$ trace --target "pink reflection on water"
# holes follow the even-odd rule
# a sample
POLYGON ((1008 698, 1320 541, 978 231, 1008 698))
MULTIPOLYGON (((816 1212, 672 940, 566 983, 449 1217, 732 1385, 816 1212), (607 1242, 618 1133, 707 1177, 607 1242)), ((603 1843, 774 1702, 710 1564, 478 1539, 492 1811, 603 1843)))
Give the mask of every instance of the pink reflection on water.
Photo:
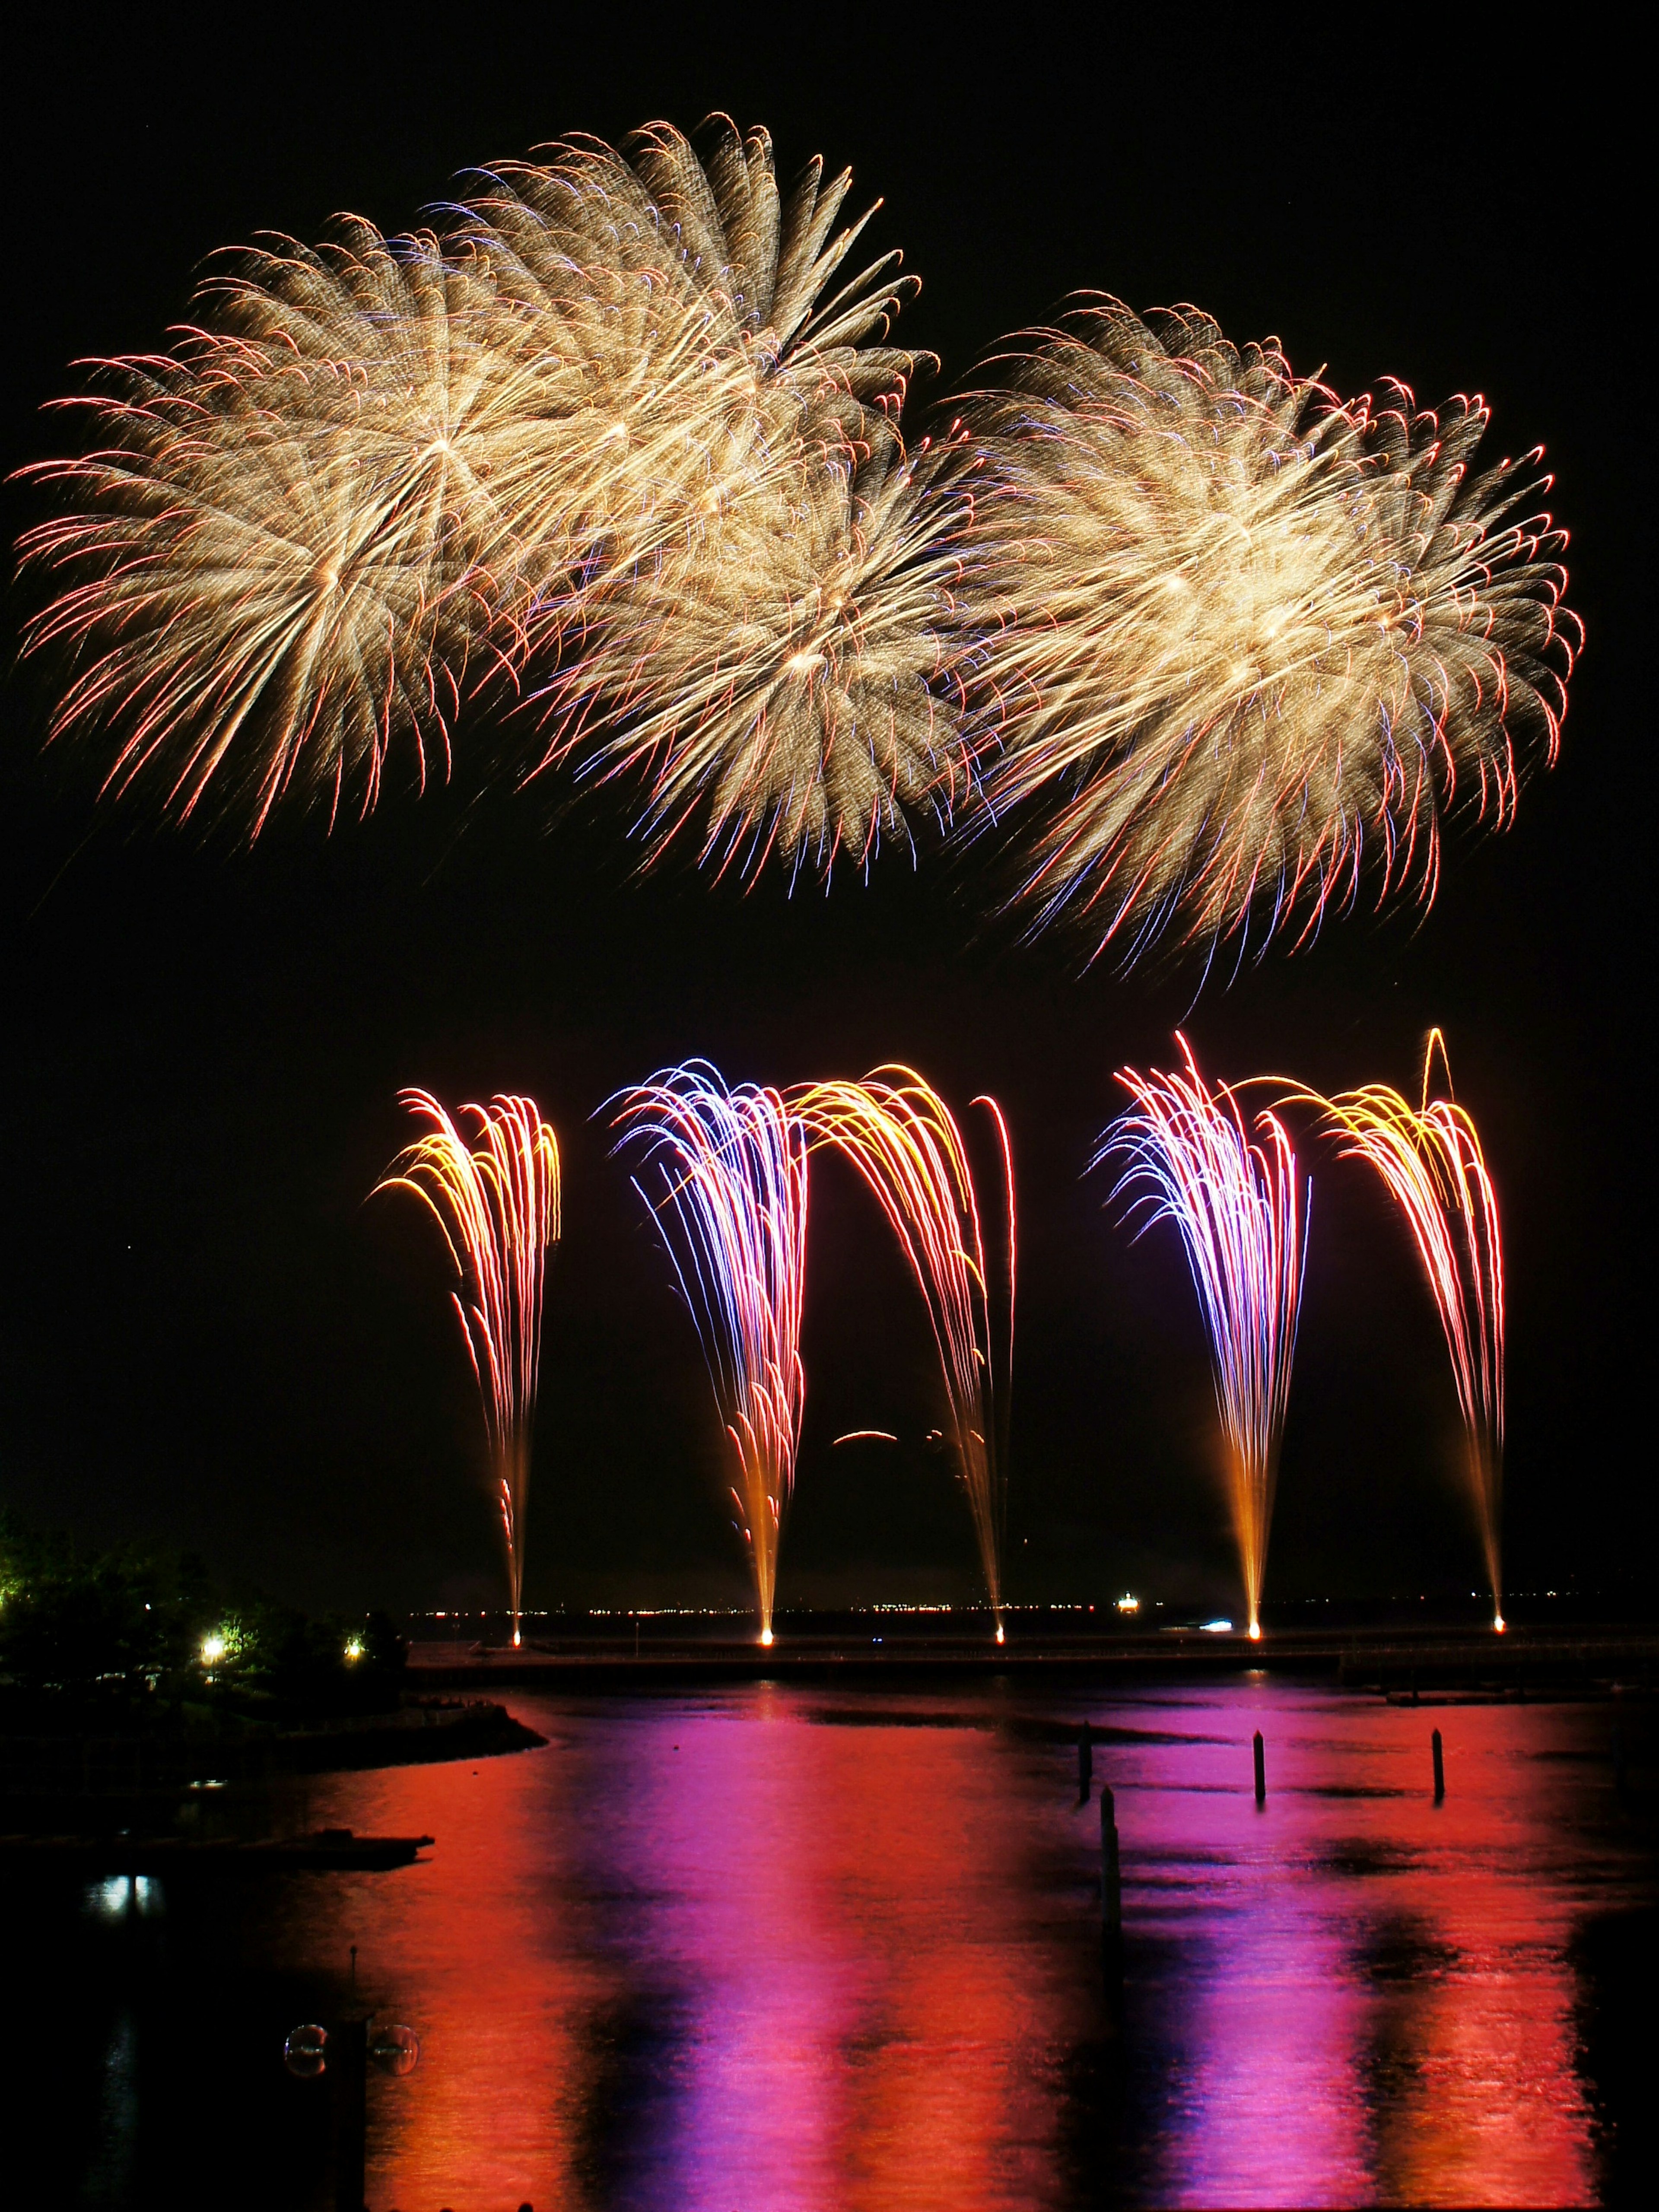
POLYGON ((1589 2110, 1575 2065, 1575 1981, 1565 1948, 1595 1869, 1571 1821, 1576 1769, 1540 1760, 1566 1748, 1583 1717, 1570 1710, 1470 1705, 1425 1711, 1263 1685, 1182 1703, 1174 1725, 1234 1740, 1121 1761, 1147 1785, 1122 1793, 1129 1877, 1144 1880, 1146 1925, 1177 1934, 1198 1923, 1208 1958, 1187 2005, 1185 2077, 1157 2160, 1152 2195, 1174 2203, 1540 2204, 1589 2202, 1596 2196, 1589 2110), (1249 1770, 1249 1737, 1259 1726, 1268 1741, 1268 1802, 1256 1808, 1249 1770), (1431 1798, 1429 1731, 1437 1720, 1445 1737, 1449 1793, 1438 1807, 1431 1798))
POLYGON ((685 2052, 674 2110, 658 2121, 664 2203, 726 2207, 738 2186, 747 2202, 774 2207, 1043 2202, 1054 2195, 1053 2110, 1030 2094, 1028 2051, 1054 2024, 1018 1969, 1027 1946, 1022 1820, 996 1784, 985 1735, 960 1729, 816 1725, 803 1701, 763 1687, 740 1709, 650 1724, 653 1736, 678 1734, 681 1752, 646 1760, 639 1790, 606 1852, 646 1900, 633 1943, 642 1958, 672 1966, 685 1996, 685 2052))
POLYGON ((995 1686, 871 1698, 762 1686, 710 1696, 575 1704, 514 1697, 514 1706, 556 1740, 550 1751, 465 1766, 337 1778, 312 1816, 439 1837, 429 1867, 317 1889, 303 1944, 331 1961, 357 1941, 368 1995, 422 2033, 419 2072, 374 2091, 372 2205, 725 2208, 1037 2207, 1091 2202, 1540 2203, 1593 2201, 1599 2181, 1577 2054, 1570 1938, 1608 1881, 1627 1896, 1646 1878, 1605 1829, 1583 1826, 1583 1707, 1398 1708, 1262 1680, 1090 1701, 1094 1721, 1176 1739, 1109 1743, 1096 1759, 1117 1791, 1128 1936, 1121 2034, 1103 2013, 1095 1883, 1097 1814, 1075 1808, 1066 1736, 1085 1700, 995 1686), (1127 2117, 1087 2171, 1078 2165, 1077 2054, 1092 2049, 1122 2093, 1127 2117), (1427 1738, 1437 1721, 1445 1733, 1448 1798, 1433 1804, 1427 1738), (1268 1802, 1254 1804, 1249 1740, 1267 1738, 1268 1802))

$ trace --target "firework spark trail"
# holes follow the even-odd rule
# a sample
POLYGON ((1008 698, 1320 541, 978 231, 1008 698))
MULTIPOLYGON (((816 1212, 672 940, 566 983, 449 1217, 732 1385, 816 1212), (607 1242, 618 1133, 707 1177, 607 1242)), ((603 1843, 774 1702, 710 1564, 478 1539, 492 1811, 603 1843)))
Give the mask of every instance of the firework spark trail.
POLYGON ((1534 453, 1468 477, 1489 411, 1478 397, 1423 412, 1403 385, 1344 405, 1316 381, 1295 377, 1275 343, 1236 349, 1195 309, 1140 319, 1109 299, 1013 357, 1004 389, 973 395, 963 410, 978 469, 965 593, 986 640, 980 710, 1000 744, 980 824, 1020 809, 1030 852, 1019 897, 1036 929, 1066 916, 1098 953, 1113 945, 1127 964, 1166 933, 1207 946, 1291 930, 1306 942, 1331 907, 1353 902, 1369 870, 1379 903, 1413 887, 1426 906, 1437 886, 1443 821, 1456 802, 1504 827, 1516 807, 1523 748, 1554 759, 1581 624, 1562 607, 1564 533, 1525 504, 1548 491, 1534 453))
POLYGON ((1178 1036, 1185 1073, 1121 1071, 1118 1079, 1134 1103, 1104 1133, 1092 1166, 1111 1158, 1123 1164, 1110 1200, 1128 1197, 1127 1219, 1139 1216, 1137 1236, 1159 1219, 1172 1220, 1181 1232, 1209 1335, 1217 1398, 1230 1455, 1230 1503, 1246 1589, 1249 1636, 1256 1639, 1278 1464, 1302 1294, 1310 1182, 1298 1190, 1296 1158, 1285 1130, 1271 1112, 1257 1115, 1251 1141, 1235 1093, 1224 1085, 1212 1092, 1200 1074, 1186 1038, 1178 1036))
POLYGON ((793 1481, 805 1385, 799 1350, 807 1221, 807 1159, 802 1127, 776 1091, 751 1085, 731 1087, 708 1063, 693 1060, 622 1093, 617 1103, 617 1149, 638 1146, 653 1191, 634 1178, 662 1237, 699 1333, 718 1408, 738 1468, 732 1497, 756 1585, 762 1644, 771 1644, 780 1539, 793 1481))
POLYGON ((1007 1474, 1007 1427, 1011 1398, 1016 1264, 1015 1212, 1011 1146, 1006 1121, 994 1099, 976 1099, 994 1118, 1003 1175, 1007 1230, 1006 1263, 992 1283, 975 1182, 961 1129, 942 1100, 915 1070, 896 1066, 879 1068, 861 1083, 834 1082, 803 1086, 789 1094, 789 1103, 806 1127, 813 1150, 831 1144, 848 1158, 875 1196, 901 1243, 927 1307, 945 1386, 958 1468, 971 1512, 999 1644, 1005 1638, 1000 1554, 1007 1474))
POLYGON ((530 1476, 547 1250, 560 1237, 560 1163, 556 1135, 529 1097, 499 1096, 488 1106, 464 1104, 459 1115, 475 1121, 478 1142, 471 1146, 438 1101, 420 1090, 401 1093, 400 1103, 432 1127, 399 1156, 375 1191, 409 1190, 425 1205, 440 1227, 459 1284, 452 1297, 477 1382, 507 1551, 514 1644, 520 1644, 526 1509, 530 1476))
MULTIPOLYGON (((868 216, 831 235, 850 179, 826 184, 815 161, 786 198, 778 191, 769 137, 716 119, 703 157, 665 125, 639 133, 623 154, 592 143, 562 147, 550 165, 504 167, 467 205, 462 236, 537 358, 550 360, 546 403, 577 428, 558 516, 579 562, 579 590, 521 596, 509 616, 518 659, 549 726, 548 762, 574 757, 582 774, 640 783, 648 855, 695 840, 701 860, 751 877, 770 856, 828 874, 842 852, 866 864, 884 835, 909 842, 917 815, 946 816, 971 787, 949 672, 958 628, 951 597, 967 501, 941 483, 932 448, 905 453, 896 423, 917 356, 883 341, 911 280, 893 281, 890 254, 823 298, 868 216)), ((526 514, 518 535, 532 543, 538 526, 526 514)))
POLYGON ((1310 1092, 1296 1096, 1319 1109, 1342 1157, 1363 1159, 1377 1172, 1406 1218, 1437 1308, 1451 1362, 1466 1435, 1466 1462, 1479 1522, 1498 1631, 1504 1630, 1501 1547, 1501 1496, 1504 1423, 1504 1279, 1499 1218, 1495 1191, 1472 1118, 1454 1099, 1443 1036, 1432 1030, 1425 1046, 1420 1104, 1416 1109, 1390 1085, 1371 1085, 1328 1099, 1310 1092), (1445 1078, 1445 1096, 1430 1097, 1437 1053, 1445 1078))

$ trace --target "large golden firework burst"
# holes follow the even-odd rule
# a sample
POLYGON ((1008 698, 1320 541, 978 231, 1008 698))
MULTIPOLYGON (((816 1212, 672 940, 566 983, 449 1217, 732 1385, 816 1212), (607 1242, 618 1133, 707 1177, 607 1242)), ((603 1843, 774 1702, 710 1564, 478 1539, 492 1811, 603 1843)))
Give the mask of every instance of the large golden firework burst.
POLYGON ((966 781, 953 696, 939 694, 961 503, 934 490, 932 456, 907 457, 895 426, 916 356, 886 343, 887 325, 908 286, 890 255, 847 280, 842 270, 864 221, 837 226, 849 178, 826 182, 817 161, 781 193, 769 137, 715 119, 702 154, 665 125, 640 133, 622 152, 587 141, 481 176, 443 233, 388 240, 358 222, 321 252, 287 244, 242 257, 205 289, 197 327, 163 356, 106 362, 79 405, 94 422, 97 450, 34 472, 67 497, 21 550, 58 587, 28 626, 27 647, 67 649, 75 669, 53 725, 106 750, 108 784, 146 786, 175 815, 204 814, 255 836, 284 795, 372 809, 392 772, 416 783, 448 767, 453 728, 466 690, 499 672, 545 715, 548 753, 600 776, 637 770, 651 851, 689 825, 703 854, 749 868, 775 849, 793 866, 909 832, 915 811, 947 811, 966 781))
POLYGON ((1199 943, 1313 933, 1332 903, 1352 899, 1370 871, 1377 900, 1412 886, 1426 903, 1437 886, 1443 818, 1457 801, 1501 825, 1511 817, 1526 751, 1554 757, 1579 625, 1561 606, 1563 537, 1547 515, 1517 514, 1548 488, 1533 454, 1468 476, 1489 413, 1479 398, 1421 412, 1403 386, 1345 406, 1316 382, 1296 378, 1275 344, 1236 349, 1195 309, 1140 319, 1110 299, 1083 309, 1013 362, 1006 388, 976 395, 965 410, 981 460, 972 540, 973 601, 988 635, 982 696, 1002 750, 988 782, 993 814, 1015 811, 1026 839, 1019 902, 1037 928, 1063 916, 1085 934, 1092 956, 1114 945, 1127 961, 1166 934, 1199 943))
POLYGON ((171 354, 101 363, 92 392, 67 404, 88 413, 100 446, 83 457, 34 471, 68 495, 68 509, 25 534, 23 561, 51 571, 59 592, 28 623, 27 646, 67 647, 76 666, 52 724, 106 745, 109 786, 145 785, 179 817, 204 811, 255 836, 283 796, 371 809, 400 748, 410 781, 446 768, 468 658, 486 632, 495 594, 487 564, 514 560, 502 508, 525 468, 514 364, 492 350, 476 283, 443 261, 431 237, 387 241, 367 224, 351 223, 337 246, 318 252, 287 243, 240 257, 204 294, 208 326, 184 332, 171 354))
POLYGON ((548 164, 503 168, 469 203, 463 239, 511 329, 497 344, 542 366, 544 416, 569 422, 570 479, 515 525, 524 547, 557 538, 564 564, 529 564, 501 622, 550 729, 548 759, 574 758, 586 775, 637 774, 650 852, 684 831, 703 856, 750 873, 769 853, 828 870, 839 852, 866 858, 883 834, 908 839, 915 811, 946 811, 964 788, 965 769, 944 668, 961 503, 935 490, 931 453, 905 454, 896 423, 916 356, 884 343, 905 289, 889 255, 825 295, 867 218, 836 229, 849 178, 826 183, 816 161, 787 195, 778 190, 769 137, 716 119, 701 157, 678 131, 655 125, 619 154, 597 143, 561 147, 548 164))

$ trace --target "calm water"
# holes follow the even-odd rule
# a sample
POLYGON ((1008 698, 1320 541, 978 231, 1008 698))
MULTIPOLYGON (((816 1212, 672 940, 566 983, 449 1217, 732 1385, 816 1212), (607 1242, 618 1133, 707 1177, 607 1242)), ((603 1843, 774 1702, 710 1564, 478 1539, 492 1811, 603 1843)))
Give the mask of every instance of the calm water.
POLYGON ((354 1942, 363 1996, 420 2033, 422 2063, 407 2080, 371 2079, 368 2203, 374 2212, 627 2207, 687 2212, 1159 2203, 1572 2203, 1605 2200, 1635 2153, 1616 2139, 1620 2082, 1638 2063, 1650 2091, 1653 1864, 1613 1787, 1610 1708, 1548 1704, 1410 1708, 1249 1676, 1224 1684, 1034 1693, 1005 1683, 885 1695, 757 1684, 708 1695, 510 1701, 552 1741, 547 1751, 481 1763, 330 1778, 312 1787, 309 1820, 438 1838, 429 1864, 388 1875, 295 1877, 260 1888, 150 1897, 118 1923, 82 1898, 11 1896, 29 1986, 11 1976, 4 2075, 9 2150, 64 2203, 326 2206, 327 2092, 282 2072, 282 2032, 339 2001, 354 1942), (1127 1931, 1121 1991, 1103 1974, 1098 1933, 1098 1811, 1077 1807, 1073 1732, 1083 1714, 1115 1733, 1094 1754, 1117 1795, 1127 1931), (1444 1734, 1448 1796, 1432 1803, 1429 1731, 1444 1734), (1269 1802, 1255 1805, 1249 1744, 1266 1736, 1269 1802))

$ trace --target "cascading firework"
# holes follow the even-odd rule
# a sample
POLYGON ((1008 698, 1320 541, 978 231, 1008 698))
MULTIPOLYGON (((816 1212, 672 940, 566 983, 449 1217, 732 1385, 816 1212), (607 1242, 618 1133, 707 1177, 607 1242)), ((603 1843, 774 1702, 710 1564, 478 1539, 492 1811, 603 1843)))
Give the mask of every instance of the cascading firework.
POLYGON ((1455 1100, 1443 1036, 1436 1028, 1426 1041, 1419 1107, 1387 1085, 1370 1085, 1328 1099, 1308 1092, 1297 1096, 1319 1109, 1343 1157, 1362 1159, 1376 1170, 1406 1218, 1437 1305, 1450 1358, 1465 1432, 1466 1462, 1493 1602, 1495 1629, 1504 1631, 1500 1504, 1504 1425, 1504 1326, 1502 1247, 1497 1197, 1472 1118, 1455 1100), (1445 1095, 1430 1098, 1437 1054, 1444 1077, 1445 1095))
POLYGON ((1422 411, 1402 384, 1344 405, 1317 382, 1295 376, 1274 342, 1237 349, 1196 309, 1140 317, 1108 299, 1004 360, 1003 387, 973 395, 963 406, 976 472, 963 594, 986 642, 975 679, 998 755, 986 774, 987 809, 961 824, 967 835, 1014 813, 1025 839, 1018 900, 1036 928, 1064 919, 1095 956, 1111 945, 1127 964, 1166 934, 1206 947, 1295 930, 1304 940, 1370 875, 1378 902, 1413 887, 1427 905, 1438 881, 1443 820, 1455 803, 1504 827, 1529 753, 1553 763, 1580 624, 1562 605, 1564 532, 1527 504, 1548 492, 1535 452, 1468 476, 1490 413, 1478 397, 1422 411))
POLYGON ((477 1142, 471 1146, 437 1100, 421 1090, 401 1093, 400 1102, 431 1127, 400 1155, 374 1191, 409 1190, 424 1204, 440 1227, 460 1286, 451 1293, 479 1390, 507 1553, 514 1645, 520 1644, 526 1506, 537 1394, 546 1255, 560 1237, 560 1165, 556 1135, 529 1097, 498 1095, 488 1106, 464 1104, 459 1114, 476 1125, 477 1142))
POLYGON ((1224 1085, 1212 1092, 1200 1073, 1186 1039, 1178 1036, 1185 1073, 1121 1071, 1118 1079, 1134 1103, 1103 1134, 1092 1166, 1110 1159, 1121 1164, 1110 1200, 1125 1199, 1138 1236, 1159 1219, 1173 1220, 1181 1233, 1208 1332, 1217 1399, 1228 1449, 1230 1505, 1245 1586, 1250 1638, 1257 1639, 1268 1538, 1302 1292, 1310 1183, 1298 1188, 1296 1158, 1285 1127, 1270 1111, 1256 1115, 1253 1142, 1235 1093, 1224 1085))
POLYGON ((780 1540, 793 1482, 805 1386, 799 1347, 805 1270, 808 1187, 806 1147, 801 1123, 776 1091, 753 1085, 729 1086, 712 1065, 692 1060, 621 1093, 615 1105, 619 1150, 635 1147, 643 1158, 635 1186, 652 1211, 699 1334, 716 1401, 738 1469, 731 1493, 755 1581, 762 1644, 771 1644, 780 1540))
POLYGON ((925 1302, 943 1373, 959 1474, 971 1513, 999 1644, 1005 1635, 1000 1551, 1006 1497, 1016 1267, 1015 1208, 1011 1146, 1006 1121, 994 1099, 979 1098, 994 1121, 1006 1207, 1006 1242, 993 1278, 969 1158, 959 1127, 939 1096, 913 1070, 896 1065, 878 1069, 861 1083, 840 1081, 802 1086, 790 1094, 790 1105, 806 1127, 813 1149, 831 1144, 852 1163, 879 1203, 900 1243, 925 1302))

